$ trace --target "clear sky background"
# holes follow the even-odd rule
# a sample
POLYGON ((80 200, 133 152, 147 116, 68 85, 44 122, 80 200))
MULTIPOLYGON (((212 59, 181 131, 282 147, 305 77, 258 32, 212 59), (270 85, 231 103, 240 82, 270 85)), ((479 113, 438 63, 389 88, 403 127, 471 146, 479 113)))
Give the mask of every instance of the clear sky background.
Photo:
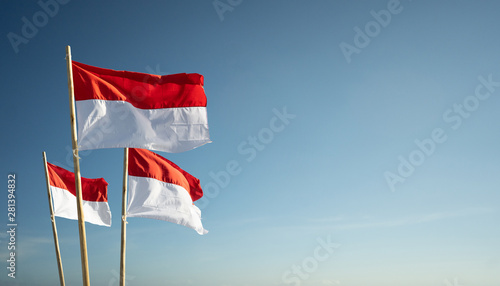
MULTIPOLYGON (((274 1, 220 0, 216 9, 212 1, 61 1, 44 13, 38 1, 1 1, 1 91, 2 95, 0 167, 3 180, 1 191, 0 285, 58 285, 58 276, 41 154, 46 150, 49 162, 72 170, 71 146, 65 49, 70 44, 74 61, 105 68, 158 74, 195 73, 204 74, 212 143, 182 154, 160 153, 200 179, 206 196, 198 203, 208 235, 202 236, 188 228, 162 221, 130 217, 127 229, 127 285, 175 285, 234 286, 275 285, 434 286, 500 286, 500 62, 499 1, 274 1), (7 277, 7 174, 16 173, 17 183, 16 279, 7 277), (237 164, 238 172, 221 181, 228 164, 237 164), (11 43, 9 32, 19 36, 11 43)), ((111 228, 86 224, 91 285, 118 286, 123 149, 103 149, 80 153, 82 177, 103 177, 109 182, 109 203, 113 216, 111 228)), ((77 221, 56 218, 67 285, 82 285, 77 221)))

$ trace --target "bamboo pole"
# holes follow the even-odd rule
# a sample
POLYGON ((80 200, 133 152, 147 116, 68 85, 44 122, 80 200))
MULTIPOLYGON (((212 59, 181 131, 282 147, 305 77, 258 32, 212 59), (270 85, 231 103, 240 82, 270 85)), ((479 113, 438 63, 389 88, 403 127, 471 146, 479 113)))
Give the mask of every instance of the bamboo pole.
POLYGON ((50 212, 51 219, 52 223, 52 227, 54 239, 55 248, 57 260, 60 283, 61 286, 65 286, 64 276, 62 263, 59 246, 57 231, 55 219, 53 211, 53 207, 51 194, 50 187, 50 182, 48 170, 46 157, 46 153, 44 151, 43 153, 43 158, 46 181, 48 197, 50 212))
POLYGON ((77 205, 78 220, 80 243, 82 274, 83 286, 90 286, 89 275, 87 252, 85 225, 83 210, 82 196, 81 179, 78 152, 77 135, 76 124, 75 107, 72 64, 71 55, 71 50, 70 46, 66 46, 66 54, 68 78, 69 99, 70 107, 70 114, 72 139, 73 155, 74 167, 75 181, 77 205))
POLYGON ((126 223, 127 225, 126 216, 127 189, 128 165, 128 148, 124 148, 124 171, 123 182, 122 205, 122 212, 121 235, 121 245, 120 268, 120 286, 125 286, 125 268, 126 246, 126 223))

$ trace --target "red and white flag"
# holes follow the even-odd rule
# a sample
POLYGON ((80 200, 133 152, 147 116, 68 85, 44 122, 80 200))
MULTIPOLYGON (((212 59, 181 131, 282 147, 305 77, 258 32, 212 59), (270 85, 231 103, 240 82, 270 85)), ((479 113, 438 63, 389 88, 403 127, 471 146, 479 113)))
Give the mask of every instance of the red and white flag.
MULTIPOLYGON (((54 215, 57 216, 75 220, 78 220, 75 184, 75 177, 74 173, 52 164, 47 163, 47 167, 49 175, 49 184, 53 199, 54 215)), ((81 177, 83 210, 85 221, 94 224, 106 226, 111 226, 111 214, 107 199, 107 188, 108 184, 103 178, 95 179, 90 179, 81 177)))
POLYGON ((125 71, 118 71, 91 66, 72 61, 72 65, 78 128, 78 146, 80 150, 107 148, 117 148, 132 147, 176 153, 190 150, 210 142, 206 106, 207 102, 203 86, 203 76, 199 74, 176 74, 163 76, 125 71))
POLYGON ((167 221, 189 227, 201 234, 206 234, 208 231, 203 228, 201 221, 201 210, 192 203, 204 195, 200 186, 200 181, 182 169, 172 162, 149 150, 129 148, 128 181, 129 186, 127 216, 149 218, 167 221))

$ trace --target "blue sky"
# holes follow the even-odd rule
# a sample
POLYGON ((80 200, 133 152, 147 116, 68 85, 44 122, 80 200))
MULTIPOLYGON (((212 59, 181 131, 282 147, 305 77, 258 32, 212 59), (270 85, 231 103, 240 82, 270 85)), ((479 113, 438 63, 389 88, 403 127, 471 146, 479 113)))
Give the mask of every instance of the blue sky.
MULTIPOLYGON (((210 183, 219 187, 205 190, 205 199, 199 202, 207 235, 200 236, 188 228, 157 220, 129 218, 127 242, 127 285, 202 285, 213 286, 292 285, 414 286, 431 285, 500 286, 499 144, 500 140, 500 39, 497 35, 499 3, 495 1, 251 1, 247 0, 193 1, 41 1, 42 6, 35 1, 2 1, 1 33, 2 123, 1 173, 7 185, 7 175, 15 172, 17 190, 16 279, 7 277, 7 189, 0 198, 4 224, 0 236, 0 285, 57 285, 58 277, 42 162, 42 151, 47 151, 48 161, 71 170, 71 144, 65 52, 66 45, 71 45, 73 60, 105 68, 158 74, 195 73, 204 74, 212 143, 182 154, 160 153, 200 179, 203 187, 210 183), (230 164, 240 167, 225 183, 217 180, 230 164), (46 12, 42 7, 44 3, 56 3, 46 12)), ((91 285, 118 285, 123 149, 103 149, 80 153, 82 176, 92 178, 103 177, 109 182, 109 203, 113 217, 111 228, 86 224, 91 285)), ((81 276, 77 221, 56 218, 67 285, 81 285, 81 276)))

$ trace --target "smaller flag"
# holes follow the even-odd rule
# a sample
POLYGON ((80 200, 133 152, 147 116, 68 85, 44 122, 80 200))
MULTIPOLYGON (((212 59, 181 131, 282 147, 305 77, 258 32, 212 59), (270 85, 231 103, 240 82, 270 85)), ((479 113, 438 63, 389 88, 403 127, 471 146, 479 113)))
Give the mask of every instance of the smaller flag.
POLYGON ((129 186, 127 215, 131 217, 139 217, 163 220, 189 227, 195 230, 201 235, 208 233, 203 227, 201 221, 201 210, 192 203, 202 197, 203 195, 199 180, 182 169, 172 162, 149 150, 129 148, 128 181, 129 186))
MULTIPOLYGON (((54 215, 78 221, 75 183, 75 177, 74 173, 52 164, 47 163, 47 167, 49 175, 49 179, 50 189, 53 197, 54 215)), ((85 221, 94 224, 106 226, 111 226, 111 214, 107 199, 107 188, 108 184, 103 178, 95 179, 90 179, 81 177, 83 210, 85 221)))

